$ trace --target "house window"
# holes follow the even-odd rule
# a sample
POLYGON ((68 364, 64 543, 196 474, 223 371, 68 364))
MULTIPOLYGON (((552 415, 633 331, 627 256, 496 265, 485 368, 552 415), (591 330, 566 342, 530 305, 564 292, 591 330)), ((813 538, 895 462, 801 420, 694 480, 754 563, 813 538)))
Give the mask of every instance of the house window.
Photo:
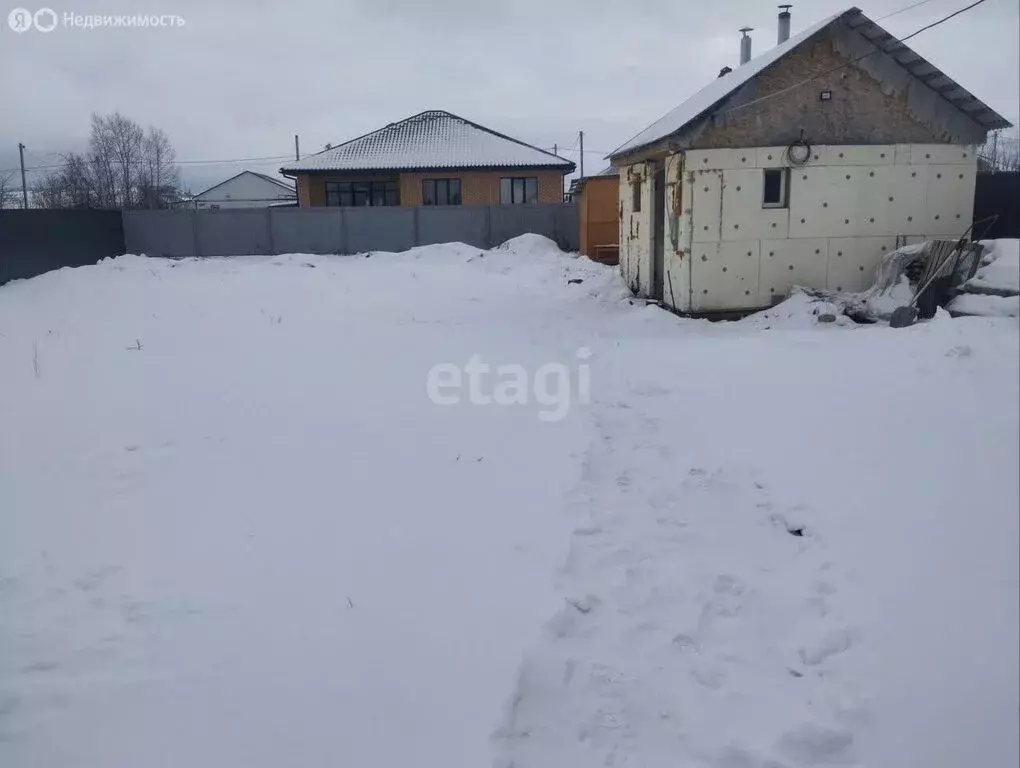
POLYGON ((503 177, 500 181, 500 204, 506 205, 513 204, 538 203, 538 181, 536 177, 503 177))
POLYGON ((340 182, 325 182, 326 206, 358 207, 365 206, 399 206, 399 197, 398 184, 396 180, 386 181, 340 182))
POLYGON ((422 183, 422 205, 460 205, 462 201, 461 194, 461 179, 424 179, 422 183))
POLYGON ((763 189, 762 208, 785 208, 788 204, 788 191, 789 169, 764 169, 763 174, 763 189))
POLYGON ((641 182, 634 182, 631 184, 632 202, 632 212, 637 213, 641 212, 641 201, 642 197, 641 192, 641 182))

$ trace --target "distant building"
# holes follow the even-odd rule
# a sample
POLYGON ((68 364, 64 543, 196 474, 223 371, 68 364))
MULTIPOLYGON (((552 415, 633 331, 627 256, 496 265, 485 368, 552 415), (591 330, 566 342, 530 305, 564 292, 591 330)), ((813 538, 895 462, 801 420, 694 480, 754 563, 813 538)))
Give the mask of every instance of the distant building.
POLYGON ((935 238, 957 239, 969 228, 973 214, 978 149, 990 131, 1010 124, 1001 116, 854 7, 789 37, 789 12, 780 13, 778 44, 757 58, 750 58, 750 37, 742 38, 740 66, 717 79, 609 155, 619 172, 619 236, 621 272, 632 290, 687 314, 758 310, 780 301, 796 285, 852 292, 868 287, 884 254, 903 244, 935 238))
POLYGON ((300 206, 457 206, 462 205, 559 203, 563 202, 563 177, 574 170, 575 164, 554 154, 443 111, 435 110, 423 112, 287 165, 279 170, 286 176, 296 178, 300 206))
POLYGON ((262 207, 272 207, 297 203, 295 188, 283 181, 261 173, 246 170, 201 192, 182 202, 178 207, 200 209, 228 209, 262 207))
POLYGON ((619 171, 611 166, 594 176, 580 177, 572 181, 567 198, 578 205, 580 233, 580 252, 593 260, 612 265, 618 264, 619 246, 619 171))

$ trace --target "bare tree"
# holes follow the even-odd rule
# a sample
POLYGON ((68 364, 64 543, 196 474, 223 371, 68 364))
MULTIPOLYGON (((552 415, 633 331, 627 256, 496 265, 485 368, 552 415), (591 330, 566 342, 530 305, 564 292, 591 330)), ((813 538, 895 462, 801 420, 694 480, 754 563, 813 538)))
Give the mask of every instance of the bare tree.
POLYGON ((986 172, 1015 172, 1020 171, 1020 138, 1010 135, 1001 130, 993 132, 979 152, 979 170, 986 172))
POLYGON ((0 209, 21 207, 21 191, 20 184, 15 185, 14 175, 11 173, 0 173, 0 209))
POLYGON ((139 181, 140 201, 143 206, 149 208, 169 208, 178 199, 180 188, 180 178, 176 160, 176 154, 165 132, 151 125, 143 141, 143 166, 139 181))
POLYGON ((104 116, 93 114, 89 147, 86 153, 65 155, 60 169, 40 179, 32 190, 38 207, 134 208, 167 208, 178 196, 180 181, 175 152, 165 132, 152 126, 146 132, 132 120, 118 113, 104 116))

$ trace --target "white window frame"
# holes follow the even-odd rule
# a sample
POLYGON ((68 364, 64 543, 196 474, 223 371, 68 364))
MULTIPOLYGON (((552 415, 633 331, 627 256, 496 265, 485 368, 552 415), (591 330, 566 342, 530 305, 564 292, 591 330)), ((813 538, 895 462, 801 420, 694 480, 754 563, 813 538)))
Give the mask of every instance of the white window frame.
POLYGON ((763 170, 762 182, 762 209, 777 209, 788 208, 789 204, 789 190, 790 172, 789 168, 767 168, 763 170), (765 199, 765 192, 766 188, 765 179, 767 174, 776 172, 780 173, 780 200, 777 202, 767 202, 765 199))

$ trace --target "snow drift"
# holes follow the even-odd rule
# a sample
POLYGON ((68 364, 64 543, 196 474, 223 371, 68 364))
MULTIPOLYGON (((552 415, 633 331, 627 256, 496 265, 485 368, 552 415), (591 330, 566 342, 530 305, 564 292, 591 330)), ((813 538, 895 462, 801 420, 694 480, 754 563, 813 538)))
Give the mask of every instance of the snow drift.
POLYGON ((751 767, 1011 765, 1018 760, 1018 488, 1018 328, 1015 318, 939 318, 907 329, 832 327, 802 297, 737 324, 684 320, 628 300, 616 272, 527 236, 485 252, 461 243, 351 257, 301 255, 174 261, 127 256, 0 287, 0 759, 10 766, 145 766, 414 765, 586 768, 595 765, 751 767), (592 399, 555 423, 542 422, 535 405, 435 405, 425 392, 431 365, 480 358, 527 368, 572 360, 580 347, 590 348, 592 399))

